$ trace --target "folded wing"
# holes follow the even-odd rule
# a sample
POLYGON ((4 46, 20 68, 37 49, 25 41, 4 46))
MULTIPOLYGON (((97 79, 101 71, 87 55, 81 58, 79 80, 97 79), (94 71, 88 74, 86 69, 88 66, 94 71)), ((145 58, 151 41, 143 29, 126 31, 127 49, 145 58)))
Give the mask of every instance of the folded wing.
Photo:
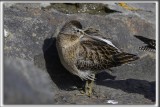
POLYGON ((120 51, 117 47, 112 44, 112 42, 108 41, 108 40, 97 37, 85 36, 87 37, 83 37, 80 43, 79 52, 77 54, 77 58, 76 62, 75 62, 78 69, 83 70, 87 70, 98 71, 108 69, 112 67, 120 66, 121 65, 128 62, 133 61, 139 58, 135 55, 123 52, 120 51))

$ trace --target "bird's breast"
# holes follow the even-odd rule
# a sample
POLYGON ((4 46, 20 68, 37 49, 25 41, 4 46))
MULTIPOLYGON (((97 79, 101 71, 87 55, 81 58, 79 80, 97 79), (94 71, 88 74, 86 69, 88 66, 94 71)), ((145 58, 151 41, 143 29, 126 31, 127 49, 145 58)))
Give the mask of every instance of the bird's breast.
POLYGON ((79 47, 77 47, 73 45, 74 46, 67 47, 69 48, 64 48, 63 51, 63 55, 66 61, 69 61, 71 63, 75 62, 73 61, 76 60, 76 55, 78 48, 79 47))

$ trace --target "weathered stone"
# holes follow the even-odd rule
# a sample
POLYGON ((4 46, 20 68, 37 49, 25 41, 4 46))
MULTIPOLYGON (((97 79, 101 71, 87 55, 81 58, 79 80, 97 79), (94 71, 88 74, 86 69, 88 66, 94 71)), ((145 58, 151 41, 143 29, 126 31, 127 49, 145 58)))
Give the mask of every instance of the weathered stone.
POLYGON ((33 63, 17 58, 18 59, 13 58, 9 58, 11 59, 5 57, 4 60, 4 104, 47 104, 54 103, 54 96, 57 94, 57 90, 56 85, 52 84, 52 82, 48 74, 45 72, 37 68, 33 65, 33 63))

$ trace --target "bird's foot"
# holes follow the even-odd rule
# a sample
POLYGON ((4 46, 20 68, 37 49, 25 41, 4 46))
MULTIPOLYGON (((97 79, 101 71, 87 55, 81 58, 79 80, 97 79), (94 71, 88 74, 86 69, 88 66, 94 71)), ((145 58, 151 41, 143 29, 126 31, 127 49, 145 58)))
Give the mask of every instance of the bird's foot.
POLYGON ((84 96, 82 95, 87 95, 85 96, 91 97, 93 95, 92 90, 93 92, 93 87, 94 81, 90 80, 87 80, 86 82, 84 91, 82 90, 81 89, 80 94, 76 94, 79 96, 80 95, 84 96))
POLYGON ((80 93, 78 94, 74 94, 77 96, 84 96, 85 94, 85 92, 84 91, 80 91, 80 93))
POLYGON ((89 96, 87 97, 92 98, 95 97, 91 95, 93 95, 91 91, 90 93, 89 89, 86 93, 86 91, 80 91, 80 93, 75 95, 78 96, 89 96))
POLYGON ((92 92, 89 86, 88 81, 87 81, 85 85, 85 89, 84 90, 80 90, 80 94, 75 94, 78 96, 86 96, 91 97, 92 93, 92 92))

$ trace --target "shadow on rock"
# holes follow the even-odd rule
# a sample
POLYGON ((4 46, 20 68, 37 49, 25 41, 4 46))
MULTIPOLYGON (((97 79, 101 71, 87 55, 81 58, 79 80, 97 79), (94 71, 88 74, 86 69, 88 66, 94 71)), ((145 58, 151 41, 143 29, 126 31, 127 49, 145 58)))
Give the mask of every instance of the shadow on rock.
POLYGON ((131 93, 136 93, 144 95, 144 97, 148 98, 149 99, 154 102, 155 102, 155 81, 153 82, 149 82, 145 80, 144 80, 129 79, 125 80, 111 80, 99 81, 95 84, 100 85, 102 85, 108 87, 114 88, 116 89, 120 89, 126 92, 131 93))
POLYGON ((73 75, 66 70, 61 63, 59 58, 56 46, 56 38, 48 38, 50 39, 45 39, 43 46, 43 51, 46 67, 47 71, 49 74, 54 83, 58 86, 58 88, 65 90, 74 90, 76 88, 82 87, 83 83, 81 79, 78 77, 73 75))
POLYGON ((97 74, 96 75, 96 80, 97 82, 100 81, 108 79, 115 80, 116 76, 114 76, 104 71, 105 72, 101 72, 97 74))

